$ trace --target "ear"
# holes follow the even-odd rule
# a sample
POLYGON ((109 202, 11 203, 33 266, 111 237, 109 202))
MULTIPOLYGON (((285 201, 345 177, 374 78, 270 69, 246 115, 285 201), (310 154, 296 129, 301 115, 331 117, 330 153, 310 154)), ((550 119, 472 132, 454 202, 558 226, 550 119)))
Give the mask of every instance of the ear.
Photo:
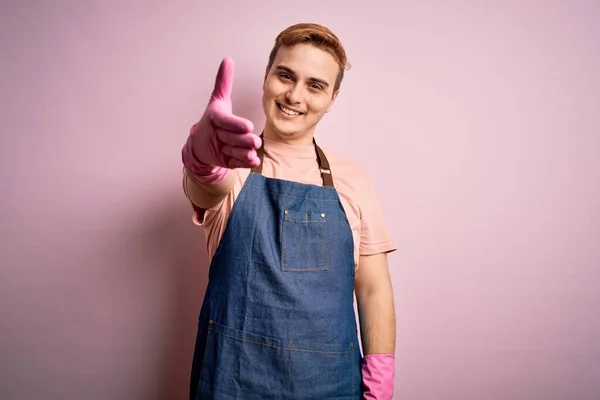
POLYGON ((334 105, 336 100, 339 93, 339 89, 335 91, 332 96, 332 100, 329 106, 326 111, 328 113, 332 109, 334 105))

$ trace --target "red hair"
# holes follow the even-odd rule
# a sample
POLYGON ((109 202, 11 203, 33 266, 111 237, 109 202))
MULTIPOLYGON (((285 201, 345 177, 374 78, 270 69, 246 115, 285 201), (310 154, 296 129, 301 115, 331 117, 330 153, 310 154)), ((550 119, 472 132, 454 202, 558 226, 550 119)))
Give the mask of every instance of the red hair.
POLYGON ((270 53, 267 71, 271 69, 278 51, 280 47, 284 46, 289 47, 299 44, 310 44, 331 54, 340 68, 334 87, 334 92, 338 90, 343 79, 345 70, 351 69, 344 48, 336 35, 326 27, 322 25, 311 23, 300 23, 291 26, 282 31, 275 39, 275 44, 270 53))

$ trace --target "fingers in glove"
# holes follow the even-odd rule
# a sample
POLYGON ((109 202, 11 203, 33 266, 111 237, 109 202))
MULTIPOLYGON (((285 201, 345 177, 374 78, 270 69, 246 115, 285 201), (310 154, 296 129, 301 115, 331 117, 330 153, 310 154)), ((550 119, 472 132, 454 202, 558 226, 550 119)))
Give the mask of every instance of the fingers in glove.
POLYGON ((240 133, 244 133, 253 132, 254 126, 252 122, 244 118, 231 114, 231 113, 215 111, 215 112, 211 114, 211 120, 214 125, 218 128, 233 132, 240 133))
POLYGON ((236 159, 230 158, 227 163, 228 164, 228 168, 252 168, 257 166, 260 164, 260 160, 257 158, 256 160, 250 161, 246 161, 244 162, 236 159))
POLYGON ((261 138, 257 135, 253 133, 240 133, 219 129, 217 132, 217 138, 222 144, 231 146, 235 147, 239 147, 249 149, 259 149, 262 143, 261 138))
POLYGON ((226 145, 222 147, 222 152, 230 158, 228 163, 230 168, 234 167, 231 163, 235 161, 237 166, 246 168, 251 167, 258 165, 259 159, 257 153, 254 149, 250 149, 226 145))

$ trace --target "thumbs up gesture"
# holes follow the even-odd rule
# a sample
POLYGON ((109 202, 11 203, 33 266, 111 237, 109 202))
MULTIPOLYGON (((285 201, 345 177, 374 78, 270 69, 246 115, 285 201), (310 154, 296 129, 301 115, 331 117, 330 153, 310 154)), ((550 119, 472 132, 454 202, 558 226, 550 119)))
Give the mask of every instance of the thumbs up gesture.
POLYGON ((201 119, 190 129, 190 134, 182 152, 183 162, 186 168, 196 180, 202 183, 217 183, 223 180, 230 168, 251 168, 257 166, 260 162, 256 151, 261 145, 261 140, 259 136, 253 133, 254 129, 253 122, 232 114, 232 102, 231 97, 234 73, 233 61, 229 58, 225 58, 220 65, 211 97, 201 119))

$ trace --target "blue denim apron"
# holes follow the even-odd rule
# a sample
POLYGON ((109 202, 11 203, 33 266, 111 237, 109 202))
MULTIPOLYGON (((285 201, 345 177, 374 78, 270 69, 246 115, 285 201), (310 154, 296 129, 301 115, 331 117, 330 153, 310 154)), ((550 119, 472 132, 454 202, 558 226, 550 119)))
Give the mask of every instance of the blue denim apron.
POLYGON ((192 368, 190 399, 316 399, 359 400, 361 396, 360 354, 353 302, 353 291, 355 274, 352 232, 340 199, 334 187, 329 164, 322 150, 314 143, 317 159, 323 180, 323 186, 304 184, 261 176, 264 149, 259 150, 261 165, 251 171, 232 208, 225 231, 211 262, 207 289, 201 311, 192 368))

